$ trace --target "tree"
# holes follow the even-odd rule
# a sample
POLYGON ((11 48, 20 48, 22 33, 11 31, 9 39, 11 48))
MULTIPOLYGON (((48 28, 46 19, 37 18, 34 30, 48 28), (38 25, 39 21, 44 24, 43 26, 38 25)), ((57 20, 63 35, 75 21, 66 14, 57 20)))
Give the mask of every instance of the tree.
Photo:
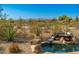
POLYGON ((69 21, 70 17, 69 17, 65 15, 64 16, 60 16, 58 19, 61 21, 69 21))
POLYGON ((8 15, 5 13, 3 14, 4 9, 3 8, 1 4, 0 6, 0 19, 2 20, 6 20, 8 15))
POLYGON ((69 18, 69 22, 73 20, 72 18, 69 18))
POLYGON ((20 17, 18 21, 18 24, 20 28, 21 28, 21 27, 24 23, 24 19, 20 17))
POLYGON ((5 13, 4 14, 2 18, 2 20, 6 20, 8 15, 5 13))
POLYGON ((58 20, 62 21, 63 19, 61 15, 60 17, 59 15, 58 20))
POLYGON ((76 21, 79 21, 79 17, 77 15, 76 17, 76 21))
POLYGON ((3 14, 2 15, 3 9, 1 4, 0 7, 0 20, 2 18, 3 14))
POLYGON ((60 16, 58 19, 61 21, 63 21, 65 31, 66 30, 67 30, 69 26, 68 25, 72 19, 72 18, 69 17, 65 15, 64 16, 60 16))

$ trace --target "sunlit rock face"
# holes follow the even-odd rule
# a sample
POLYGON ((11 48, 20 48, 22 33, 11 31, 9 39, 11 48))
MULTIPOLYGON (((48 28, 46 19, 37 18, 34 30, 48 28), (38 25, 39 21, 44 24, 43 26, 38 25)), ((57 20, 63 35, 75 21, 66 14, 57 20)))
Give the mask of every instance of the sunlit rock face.
POLYGON ((75 37, 73 37, 73 35, 69 32, 64 32, 66 33, 62 32, 60 33, 56 33, 52 36, 54 37, 52 41, 52 43, 62 44, 71 43, 75 43, 75 37))
POLYGON ((35 39, 30 42, 31 44, 31 49, 33 53, 40 53, 42 50, 41 44, 41 40, 39 39, 35 39))

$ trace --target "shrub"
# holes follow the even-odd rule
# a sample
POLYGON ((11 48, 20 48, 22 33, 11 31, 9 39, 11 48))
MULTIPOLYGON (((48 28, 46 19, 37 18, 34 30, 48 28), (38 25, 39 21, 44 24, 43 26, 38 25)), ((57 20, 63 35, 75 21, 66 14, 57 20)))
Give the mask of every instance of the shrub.
POLYGON ((14 30, 12 26, 8 25, 5 25, 1 27, 0 30, 1 34, 0 32, 0 39, 7 41, 13 41, 13 39, 14 39, 16 35, 16 31, 14 30))
POLYGON ((20 48, 19 48, 18 44, 14 43, 12 43, 9 48, 10 49, 8 49, 10 53, 19 53, 20 52, 20 48))
POLYGON ((41 31, 40 27, 34 27, 36 28, 32 28, 31 32, 36 34, 36 36, 40 36, 41 32, 41 31))

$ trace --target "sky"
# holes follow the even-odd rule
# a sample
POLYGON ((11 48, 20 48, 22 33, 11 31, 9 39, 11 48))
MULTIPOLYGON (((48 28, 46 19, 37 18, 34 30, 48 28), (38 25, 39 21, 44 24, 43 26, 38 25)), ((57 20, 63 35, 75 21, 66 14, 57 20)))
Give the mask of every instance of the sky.
POLYGON ((3 4, 2 6, 4 10, 5 11, 2 11, 8 15, 8 18, 12 18, 17 19, 21 17, 22 18, 28 19, 29 18, 42 18, 47 19, 45 18, 50 19, 55 18, 59 16, 66 15, 70 16, 71 17, 79 16, 79 4, 3 4))

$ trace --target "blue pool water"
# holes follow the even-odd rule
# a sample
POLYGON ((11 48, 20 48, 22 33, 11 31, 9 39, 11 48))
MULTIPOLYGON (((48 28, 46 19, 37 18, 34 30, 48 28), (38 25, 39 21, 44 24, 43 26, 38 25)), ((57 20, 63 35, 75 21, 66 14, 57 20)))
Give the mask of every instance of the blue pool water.
POLYGON ((42 46, 42 50, 45 52, 49 52, 58 53, 71 52, 79 51, 79 44, 43 44, 42 46))

